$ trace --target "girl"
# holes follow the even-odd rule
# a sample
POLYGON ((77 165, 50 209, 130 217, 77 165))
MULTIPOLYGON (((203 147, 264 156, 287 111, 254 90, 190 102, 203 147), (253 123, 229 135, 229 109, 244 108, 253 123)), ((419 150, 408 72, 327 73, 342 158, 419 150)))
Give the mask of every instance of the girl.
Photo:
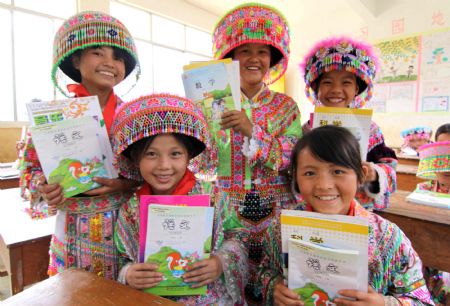
MULTIPOLYGON (((433 304, 423 278, 421 260, 413 249, 409 240, 396 225, 362 208, 355 198, 357 190, 359 184, 363 183, 369 169, 361 161, 359 157, 359 145, 354 136, 345 128, 325 126, 313 130, 302 138, 297 144, 293 151, 291 168, 293 175, 293 185, 296 191, 301 193, 306 202, 306 210, 327 214, 336 214, 367 217, 369 226, 369 248, 368 252, 369 260, 369 283, 367 292, 352 290, 343 290, 338 293, 344 297, 357 299, 353 301, 343 298, 338 298, 333 301, 340 305, 416 305, 433 304)), ((304 305, 297 294, 286 287, 283 283, 283 279, 279 277, 276 284, 274 296, 276 305, 304 305)))
POLYGON ((435 136, 435 141, 439 142, 444 141, 450 141, 450 123, 449 123, 441 125, 436 131, 435 136))
MULTIPOLYGON (((329 107, 341 107, 360 108, 372 97, 373 83, 378 62, 371 46, 358 42, 346 37, 340 37, 323 40, 316 44, 307 54, 301 66, 306 84, 305 91, 307 96, 314 104, 329 107)), ((395 170, 397 162, 395 152, 384 144, 384 138, 380 129, 373 121, 371 124, 369 144, 365 165, 370 170, 363 185, 359 190, 357 196, 358 201, 366 208, 382 209, 388 206, 390 194, 396 190, 396 175, 395 170)), ((307 133, 311 130, 309 122, 303 124, 303 132, 307 133)))
MULTIPOLYGON (((443 141, 449 139, 450 133, 443 131, 442 125, 436 134, 436 140, 437 142, 420 147, 418 151, 420 159, 417 176, 422 178, 430 180, 417 185, 417 189, 430 191, 434 192, 450 194, 450 141, 443 141)), ((434 301, 438 304, 447 305, 450 301, 450 273, 437 270, 426 266, 425 271, 428 287, 433 296, 434 301)))
MULTIPOLYGON (((135 183, 121 178, 115 179, 95 178, 103 186, 74 198, 64 199, 61 187, 57 184, 47 185, 30 138, 28 143, 24 153, 27 164, 27 179, 21 182, 29 189, 31 194, 38 194, 46 200, 50 207, 58 207, 55 234, 51 237, 49 275, 53 275, 65 269, 73 267, 85 269, 110 279, 115 279, 118 275, 118 257, 113 238, 113 231, 119 206, 129 198, 128 192, 135 183)), ((78 14, 65 21, 55 35, 53 61, 52 78, 56 87, 67 96, 71 95, 77 97, 97 95, 99 100, 107 130, 109 131, 116 108, 123 102, 114 94, 113 87, 128 77, 137 79, 140 72, 134 41, 127 29, 120 21, 104 13, 87 11, 78 14), (68 85, 66 91, 62 85, 69 80, 76 83, 68 85)))
MULTIPOLYGON (((188 195, 205 193, 203 187, 188 168, 189 161, 200 154, 209 143, 209 135, 206 122, 200 110, 189 99, 168 95, 152 95, 137 99, 118 109, 113 126, 113 146, 122 174, 129 178, 144 181, 142 186, 120 210, 115 232, 116 244, 124 260, 124 264, 120 272, 119 281, 137 289, 149 288, 157 285, 162 279, 162 274, 156 271, 158 266, 154 264, 138 263, 139 237, 139 195, 188 195)), ((234 211, 228 208, 228 200, 221 198, 215 205, 214 233, 211 258, 197 262, 190 267, 184 277, 184 282, 199 282, 192 287, 208 285, 207 295, 176 298, 185 304, 194 305, 208 305, 218 303, 222 305, 238 305, 245 304, 244 291, 247 275, 247 254, 244 244, 246 236, 234 211)))
POLYGON ((231 209, 236 210, 242 223, 252 233, 247 247, 249 251, 250 279, 246 290, 247 302, 261 304, 271 293, 266 290, 274 275, 282 270, 281 259, 281 246, 279 228, 279 216, 282 208, 292 208, 295 204, 295 200, 290 190, 286 174, 292 147, 301 135, 300 114, 296 102, 291 98, 283 94, 271 91, 267 86, 281 77, 286 71, 289 54, 289 29, 286 19, 276 10, 265 5, 252 3, 239 6, 226 13, 217 24, 213 32, 213 51, 215 59, 232 58, 240 63, 241 102, 242 110, 227 111, 222 116, 221 127, 228 134, 227 141, 216 140, 218 148, 218 168, 216 188, 219 197, 231 199, 231 209))
POLYGON ((417 149, 421 146, 431 142, 432 128, 425 126, 417 126, 417 127, 406 129, 401 132, 401 135, 404 140, 404 142, 401 149, 401 153, 407 155, 418 156, 417 149))

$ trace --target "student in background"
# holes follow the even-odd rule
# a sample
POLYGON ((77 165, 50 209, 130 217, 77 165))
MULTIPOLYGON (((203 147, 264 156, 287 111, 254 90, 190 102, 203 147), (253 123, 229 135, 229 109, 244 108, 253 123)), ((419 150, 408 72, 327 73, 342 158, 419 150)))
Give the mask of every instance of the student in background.
POLYGON ((221 127, 227 134, 227 142, 215 138, 218 149, 218 169, 216 185, 217 197, 222 198, 229 198, 231 202, 229 208, 238 212, 238 216, 243 225, 250 231, 250 239, 246 244, 249 253, 250 277, 246 292, 247 302, 258 304, 270 303, 272 294, 267 289, 274 275, 282 271, 281 245, 279 227, 279 217, 282 209, 295 207, 296 202, 291 192, 286 173, 292 148, 301 134, 300 112, 295 101, 284 94, 271 91, 267 86, 283 76, 287 68, 289 56, 289 29, 286 19, 275 8, 255 3, 249 3, 233 8, 220 19, 213 32, 213 53, 215 59, 231 58, 239 62, 242 110, 227 111, 222 116, 221 127))
POLYGON ((418 156, 417 149, 421 146, 431 142, 432 129, 427 126, 416 126, 418 127, 410 128, 406 129, 401 132, 401 137, 403 138, 404 142, 401 148, 401 154, 414 156, 418 156))
MULTIPOLYGON (((361 108, 372 97, 373 87, 373 82, 378 64, 378 60, 371 46, 351 39, 347 37, 340 37, 326 39, 319 42, 307 53, 301 66, 306 85, 305 90, 307 97, 317 106, 348 108, 361 108)), ((386 146, 381 129, 372 121, 371 125, 368 151, 366 159, 363 163, 369 170, 363 185, 358 189, 357 199, 366 209, 382 209, 388 207, 390 195, 396 190, 396 170, 397 159, 394 151, 386 146)), ((303 125, 303 134, 308 133, 311 129, 309 121, 303 125)))
MULTIPOLYGON (((188 168, 190 161, 204 151, 211 144, 207 124, 201 111, 193 102, 184 98, 165 94, 160 96, 155 94, 137 99, 126 104, 118 110, 113 126, 113 146, 121 173, 126 177, 143 182, 141 187, 120 210, 115 233, 115 241, 123 260, 118 281, 137 289, 142 289, 156 286, 162 279, 162 274, 157 271, 159 265, 139 262, 139 197, 143 195, 189 195, 206 193, 201 183, 188 168)), ((193 283, 193 288, 208 284, 208 290, 206 296, 171 297, 187 305, 240 305, 245 304, 244 289, 248 277, 247 252, 244 244, 247 236, 234 211, 227 207, 230 203, 221 197, 218 202, 212 203, 215 208, 214 228, 211 257, 192 264, 183 276, 184 282, 193 283)), ((207 158, 210 154, 202 154, 201 158, 207 158)))
MULTIPOLYGON (((344 297, 334 300, 339 305, 433 305, 431 298, 422 275, 422 265, 419 257, 412 247, 410 241, 396 225, 371 212, 364 209, 358 202, 355 197, 359 185, 363 183, 365 178, 369 171, 368 167, 361 162, 358 140, 345 128, 330 126, 324 126, 315 129, 301 138, 293 150, 291 170, 294 179, 293 184, 296 192, 300 192, 306 202, 306 210, 326 214, 336 214, 354 216, 361 216, 368 219, 369 229, 368 262, 369 276, 368 291, 364 292, 355 290, 342 290, 338 293, 344 297)), ((274 291, 275 305, 304 305, 298 295, 284 285, 281 274, 277 280, 274 291)))
MULTIPOLYGON (((116 279, 118 274, 118 254, 114 244, 113 230, 119 208, 129 197, 135 182, 121 178, 114 179, 96 178, 94 179, 103 186, 76 197, 65 199, 60 184, 47 184, 31 139, 29 138, 24 153, 26 179, 21 181, 22 185, 29 189, 30 193, 43 197, 50 207, 58 208, 55 232, 51 239, 49 276, 69 268, 82 268, 109 279, 116 279)), ((55 35, 54 43, 53 66, 51 75, 55 86, 65 95, 79 97, 97 95, 102 111, 106 127, 109 133, 116 108, 123 102, 115 95, 113 88, 126 79, 135 84, 140 72, 134 40, 123 24, 115 18, 103 12, 85 11, 71 17, 64 22, 55 35)))
POLYGON ((436 131, 435 136, 435 141, 438 142, 446 141, 450 141, 450 123, 449 123, 441 125, 436 131))
MULTIPOLYGON (((416 176, 430 180, 417 185, 417 190, 425 190, 440 193, 450 194, 450 140, 443 141, 450 138, 450 130, 446 130, 450 125, 441 126, 437 131, 436 136, 437 142, 425 145, 418 149, 420 160, 416 176)), ((428 287, 436 304, 448 305, 450 302, 450 273, 437 270, 427 266, 424 271, 428 287)))

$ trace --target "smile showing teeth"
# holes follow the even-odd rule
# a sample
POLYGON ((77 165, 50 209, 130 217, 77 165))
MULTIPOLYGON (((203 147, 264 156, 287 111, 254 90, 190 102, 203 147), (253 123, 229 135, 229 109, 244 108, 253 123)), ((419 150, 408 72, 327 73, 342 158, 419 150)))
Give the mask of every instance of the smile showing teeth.
POLYGON ((343 101, 343 99, 341 98, 329 98, 328 100, 333 103, 338 103, 343 101))
POLYGON ((114 74, 114 73, 106 71, 99 71, 100 74, 106 75, 112 77, 116 76, 114 74))
POLYGON ((334 195, 336 196, 314 196, 320 200, 323 200, 328 201, 337 199, 340 196, 334 195))
POLYGON ((255 70, 260 70, 259 67, 249 66, 251 67, 247 67, 248 70, 252 70, 257 71, 255 70))

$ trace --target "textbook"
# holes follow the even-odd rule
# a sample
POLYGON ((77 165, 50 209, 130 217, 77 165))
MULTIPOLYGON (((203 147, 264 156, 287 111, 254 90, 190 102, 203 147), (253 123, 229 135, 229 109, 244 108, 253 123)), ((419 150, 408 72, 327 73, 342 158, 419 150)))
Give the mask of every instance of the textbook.
POLYGON ((424 205, 437 207, 441 208, 450 209, 450 194, 439 193, 431 191, 425 190, 421 190, 417 189, 413 192, 407 196, 406 201, 414 203, 424 205))
POLYGON ((241 109, 240 96, 240 85, 239 62, 228 59, 223 60, 216 60, 205 62, 195 62, 183 67, 182 79, 186 97, 194 101, 202 110, 206 119, 214 137, 220 130, 221 115, 226 111, 241 109))
POLYGON ((152 196, 152 198, 140 203, 140 262, 155 263, 159 265, 158 272, 163 273, 163 280, 156 286, 145 290, 146 292, 162 296, 201 295, 206 293, 207 287, 191 288, 192 283, 185 283, 182 277, 185 273, 185 268, 189 265, 202 259, 209 258, 211 252, 212 234, 214 214, 214 207, 209 207, 210 203, 209 195, 201 195, 197 196, 152 196))
POLYGON ((373 112, 373 109, 357 109, 345 108, 329 107, 317 106, 315 109, 311 125, 314 128, 326 125, 331 125, 344 127, 351 131, 358 141, 360 145, 361 158, 364 162, 367 156, 370 134, 371 121, 373 112))
POLYGON ((340 215, 329 215, 312 212, 293 210, 282 210, 281 221, 282 250, 284 263, 285 275, 288 280, 288 287, 301 295, 303 300, 312 302, 316 299, 320 299, 324 305, 337 297, 336 292, 341 289, 352 289, 367 291, 368 275, 368 222, 366 218, 340 215))
POLYGON ((65 197, 70 197, 101 186, 92 180, 94 176, 112 178, 117 177, 117 171, 113 165, 113 154, 97 96, 79 98, 71 98, 57 101, 39 102, 33 102, 26 104, 31 124, 30 131, 44 174, 49 184, 58 183, 62 186, 65 197))

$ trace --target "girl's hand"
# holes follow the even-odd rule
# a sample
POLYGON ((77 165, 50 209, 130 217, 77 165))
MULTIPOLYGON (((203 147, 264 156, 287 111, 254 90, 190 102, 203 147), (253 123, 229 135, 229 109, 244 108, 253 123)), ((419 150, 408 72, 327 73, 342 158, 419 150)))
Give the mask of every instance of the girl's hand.
POLYGON ((281 279, 277 281, 274 287, 274 294, 273 292, 274 300, 274 304, 278 306, 291 305, 303 306, 304 302, 300 299, 300 296, 285 286, 283 280, 281 279))
POLYGON ((346 297, 356 299, 354 300, 350 300, 343 298, 337 298, 333 301, 339 305, 350 306, 372 305, 374 306, 384 306, 384 300, 382 295, 378 293, 368 285, 368 293, 362 291, 354 290, 342 290, 338 291, 339 294, 346 297))
POLYGON ((155 286, 163 280, 163 274, 155 271, 159 268, 157 264, 141 263, 135 263, 130 266, 127 271, 125 278, 128 285, 133 288, 138 289, 143 289, 150 288, 155 286))
POLYGON ((115 192, 122 192, 131 191, 133 188, 138 186, 138 182, 130 180, 123 178, 118 178, 112 179, 100 177, 94 177, 94 181, 102 185, 102 186, 95 189, 90 190, 84 193, 85 195, 92 196, 96 196, 109 194, 115 192))
POLYGON ((253 129, 253 125, 250 121, 245 112, 245 110, 238 111, 233 109, 232 111, 227 111, 222 114, 222 119, 220 124, 222 129, 226 129, 231 128, 237 132, 241 132, 245 137, 251 138, 253 129))
POLYGON ((368 183, 374 182, 378 180, 378 176, 377 172, 374 167, 373 163, 363 161, 362 164, 363 168, 365 168, 366 172, 365 182, 368 183))
POLYGON ((213 282, 219 278, 223 271, 222 264, 218 256, 212 255, 211 254, 210 258, 199 261, 191 265, 186 268, 187 273, 183 275, 184 282, 198 282, 192 286, 192 288, 197 288, 209 284, 213 282))
POLYGON ((63 203, 65 199, 63 193, 62 187, 58 184, 47 184, 44 176, 42 175, 38 180, 37 185, 37 189, 46 203, 48 204, 48 209, 50 214, 52 215, 56 213, 57 207, 59 204, 63 203))

